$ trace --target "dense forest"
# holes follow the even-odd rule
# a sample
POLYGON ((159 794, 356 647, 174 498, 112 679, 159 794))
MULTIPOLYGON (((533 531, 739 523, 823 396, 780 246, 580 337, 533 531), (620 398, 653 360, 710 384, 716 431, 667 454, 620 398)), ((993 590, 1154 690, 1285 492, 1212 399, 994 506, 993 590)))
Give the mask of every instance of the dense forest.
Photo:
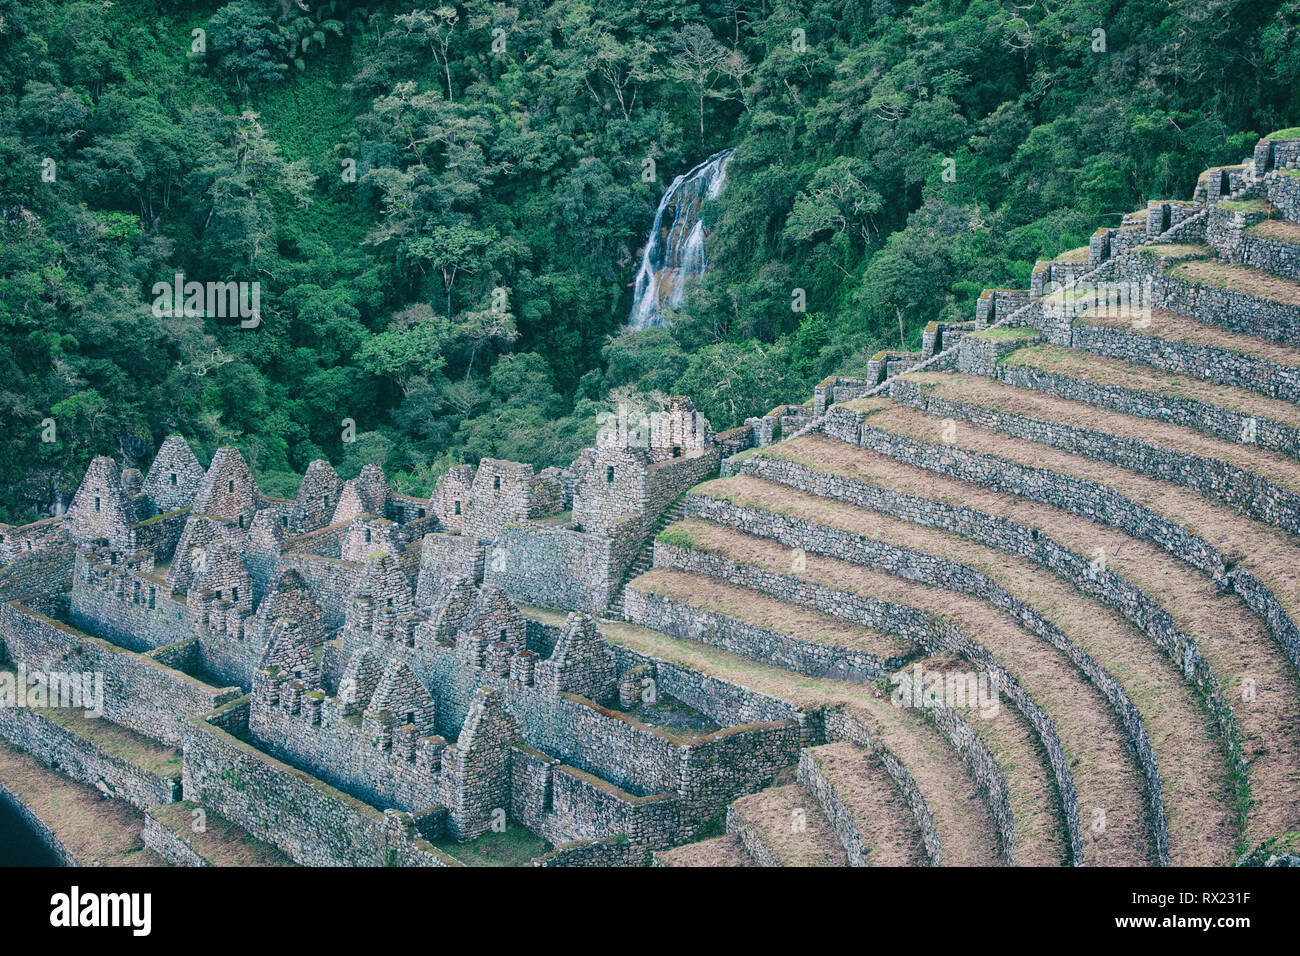
POLYGON ((1300 0, 1058 0, 1027 2, 932 0, 579 0, 447 3, 292 0, 0 0, 0 521, 28 521, 59 506, 96 453, 145 464, 159 441, 177 430, 206 452, 228 442, 242 449, 267 493, 291 496, 308 461, 325 456, 347 477, 375 460, 404 492, 425 492, 448 465, 487 456, 562 465, 594 437, 600 412, 659 393, 688 393, 720 430, 783 401, 802 401, 824 374, 859 370, 878 348, 916 342, 927 320, 968 315, 982 286, 1025 286, 1034 260, 1072 247, 1152 197, 1186 197, 1205 165, 1242 159, 1257 136, 1300 118, 1300 0), (709 269, 664 330, 624 331, 638 257, 660 196, 673 177, 727 146, 736 147, 724 193, 705 207, 709 269), (181 273, 186 280, 259 283, 260 322, 185 312, 158 316, 153 288, 181 273))

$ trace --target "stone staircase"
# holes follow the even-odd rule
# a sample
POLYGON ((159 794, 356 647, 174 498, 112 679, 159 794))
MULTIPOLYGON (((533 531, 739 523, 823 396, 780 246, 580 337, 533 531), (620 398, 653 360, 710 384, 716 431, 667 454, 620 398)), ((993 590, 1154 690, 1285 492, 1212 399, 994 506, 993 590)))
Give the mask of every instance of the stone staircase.
POLYGON ((618 588, 609 603, 606 614, 611 617, 622 618, 624 614, 624 596, 628 582, 651 569, 653 562, 654 545, 657 535, 666 528, 680 520, 684 514, 685 498, 683 494, 673 501, 664 511, 653 525, 645 541, 625 574, 618 588))

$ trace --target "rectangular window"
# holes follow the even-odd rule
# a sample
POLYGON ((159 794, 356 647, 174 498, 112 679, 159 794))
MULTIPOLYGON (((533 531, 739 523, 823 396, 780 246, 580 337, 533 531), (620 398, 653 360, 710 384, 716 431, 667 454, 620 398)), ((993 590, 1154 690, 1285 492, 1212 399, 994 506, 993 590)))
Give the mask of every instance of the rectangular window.
POLYGON ((101 511, 101 499, 98 495, 94 499, 95 509, 96 513, 101 511))
POLYGON ((606 466, 606 483, 614 483, 614 466, 606 466))
POLYGON ((169 481, 171 486, 177 486, 177 474, 173 472, 169 474, 169 481))
POLYGON ((228 493, 233 493, 235 489, 233 480, 228 480, 228 493))
POLYGON ((459 516, 462 512, 461 511, 461 501, 457 500, 454 503, 454 514, 459 516))

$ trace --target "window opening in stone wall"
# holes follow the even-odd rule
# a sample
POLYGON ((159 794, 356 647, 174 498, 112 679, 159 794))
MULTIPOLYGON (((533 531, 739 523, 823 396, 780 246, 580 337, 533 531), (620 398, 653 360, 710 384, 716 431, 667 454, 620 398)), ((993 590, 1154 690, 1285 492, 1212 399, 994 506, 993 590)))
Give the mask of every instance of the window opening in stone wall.
POLYGON ((95 506, 95 511, 100 513, 101 509, 101 498, 97 495, 94 500, 95 506))
POLYGON ((1231 193, 1231 184, 1230 175, 1227 170, 1221 170, 1220 191, 1221 195, 1227 195, 1231 193))
POLYGON ((614 466, 606 466, 606 483, 614 483, 614 466))
POLYGON ((494 490, 500 490, 501 486, 501 481, 499 476, 495 476, 493 480, 493 486, 494 490))
POLYGON ((229 479, 228 484, 228 492, 233 494, 234 490, 234 481, 229 479))
POLYGON ((174 471, 169 474, 169 482, 171 486, 177 486, 178 482, 177 475, 174 471))
POLYGON ((682 456, 682 449, 680 445, 672 445, 672 458, 678 458, 682 456))
POLYGON ((454 515, 461 515, 461 502, 457 499, 454 503, 454 515))

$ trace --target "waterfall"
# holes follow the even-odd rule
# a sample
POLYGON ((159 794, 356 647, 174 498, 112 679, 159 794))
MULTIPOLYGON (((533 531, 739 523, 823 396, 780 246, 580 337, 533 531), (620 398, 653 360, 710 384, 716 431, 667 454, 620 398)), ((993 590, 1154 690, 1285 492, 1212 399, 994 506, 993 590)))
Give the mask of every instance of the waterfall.
POLYGON ((715 154, 685 174, 678 176, 664 194, 659 204, 635 280, 634 299, 628 323, 634 329, 664 326, 665 320, 661 310, 668 306, 678 305, 684 300, 687 284, 704 274, 707 264, 704 246, 704 233, 700 212, 703 203, 718 196, 725 184, 726 172, 733 150, 728 148, 715 154))

